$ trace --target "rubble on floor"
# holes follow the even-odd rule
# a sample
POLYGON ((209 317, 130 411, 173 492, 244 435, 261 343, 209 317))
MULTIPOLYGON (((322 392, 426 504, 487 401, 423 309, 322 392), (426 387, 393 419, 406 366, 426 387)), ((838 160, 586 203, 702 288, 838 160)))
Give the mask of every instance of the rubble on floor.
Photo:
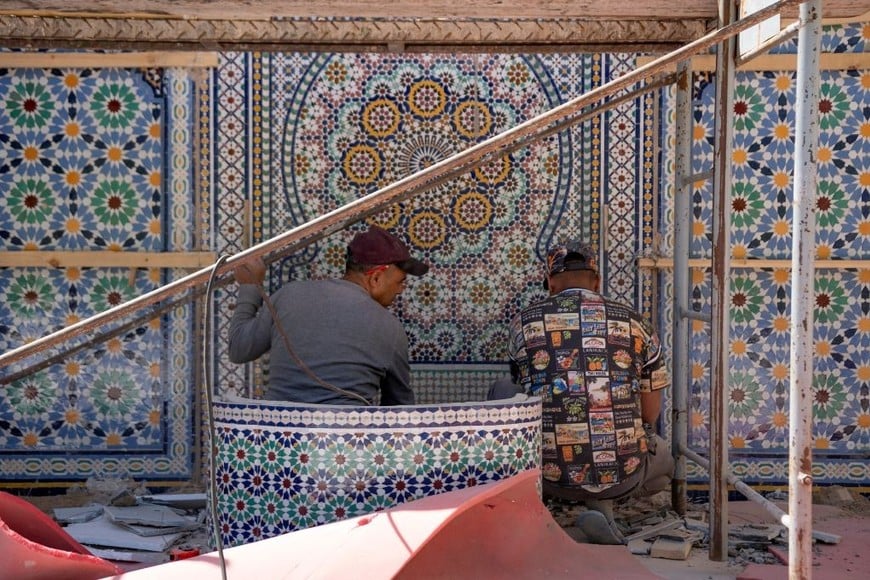
MULTIPOLYGON (((627 543, 629 550, 632 554, 654 558, 681 560, 688 559, 693 549, 709 550, 708 504, 690 504, 685 516, 680 516, 670 508, 670 492, 664 492, 652 496, 622 500, 614 505, 614 518, 627 543)), ((782 563, 768 548, 772 546, 787 546, 787 532, 784 526, 776 524, 737 524, 729 527, 729 564, 736 566, 752 563, 767 564, 782 563)), ((580 511, 585 509, 580 503, 549 498, 547 504, 554 518, 572 538, 578 541, 584 541, 582 534, 574 525, 580 511)))
MULTIPOLYGON (((688 503, 686 516, 680 516, 672 510, 670 492, 663 492, 652 496, 633 498, 616 502, 614 508, 616 524, 627 540, 629 553, 649 562, 651 568, 663 568, 652 564, 657 560, 663 563, 670 559, 687 561, 686 573, 705 558, 710 547, 709 508, 708 503, 688 503)), ((752 570, 748 576, 735 575, 740 579, 764 572, 776 577, 777 571, 786 571, 788 564, 788 534, 785 526, 765 519, 770 517, 762 506, 746 501, 730 502, 727 570, 752 570), (748 503, 753 507, 737 508, 748 503)), ((822 520, 834 513, 860 518, 870 515, 870 501, 859 492, 842 486, 819 486, 813 490, 814 517, 820 514, 822 520)), ((836 526, 825 531, 818 530, 814 522, 813 535, 814 566, 823 560, 829 569, 841 565, 853 571, 860 566, 858 553, 850 553, 835 563, 825 554, 844 553, 839 544, 854 541, 839 534, 836 526)), ((574 540, 583 541, 582 534, 575 526, 576 517, 584 507, 580 504, 550 498, 547 505, 555 519, 574 540)), ((787 511, 788 491, 778 490, 765 493, 766 499, 787 511)), ((852 523, 842 529, 851 530, 858 524, 852 523)))
POLYGON ((83 485, 71 487, 65 495, 29 497, 25 498, 53 518, 69 535, 95 555, 133 568, 157 564, 210 551, 209 532, 206 528, 206 494, 201 492, 153 494, 147 489, 132 481, 90 479, 83 485))

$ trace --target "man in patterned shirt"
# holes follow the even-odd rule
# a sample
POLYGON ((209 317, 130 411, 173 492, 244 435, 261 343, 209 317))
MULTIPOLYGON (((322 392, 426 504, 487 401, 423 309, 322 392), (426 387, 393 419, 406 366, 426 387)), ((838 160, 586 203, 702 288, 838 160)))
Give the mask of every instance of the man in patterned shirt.
POLYGON ((661 410, 662 389, 670 385, 658 337, 634 309, 600 295, 596 255, 589 246, 576 240, 554 246, 548 253, 546 269, 549 298, 523 309, 511 322, 509 352, 514 377, 529 395, 542 397, 542 471, 544 495, 583 502, 588 509, 579 515, 577 525, 591 543, 622 544, 623 538, 613 521, 613 500, 635 493, 656 493, 669 485, 674 463, 665 443, 652 431, 661 410))

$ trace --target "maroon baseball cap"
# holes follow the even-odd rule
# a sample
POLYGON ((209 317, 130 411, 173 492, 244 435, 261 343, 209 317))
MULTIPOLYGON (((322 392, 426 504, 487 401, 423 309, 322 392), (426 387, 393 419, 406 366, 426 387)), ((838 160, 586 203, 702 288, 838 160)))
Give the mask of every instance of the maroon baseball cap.
POLYGON ((428 272, 429 266, 423 262, 411 257, 407 246, 396 237, 380 227, 372 225, 367 231, 356 234, 348 246, 348 253, 357 264, 374 265, 394 264, 408 274, 420 276, 428 272))

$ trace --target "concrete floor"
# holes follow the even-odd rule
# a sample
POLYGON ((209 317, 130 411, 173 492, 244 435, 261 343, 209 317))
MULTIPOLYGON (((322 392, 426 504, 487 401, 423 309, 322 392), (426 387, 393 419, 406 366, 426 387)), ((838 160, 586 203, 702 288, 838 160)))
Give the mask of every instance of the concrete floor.
MULTIPOLYGON (((867 553, 867 547, 870 540, 870 501, 866 500, 849 506, 839 507, 824 505, 813 505, 813 531, 821 531, 839 535, 841 539, 837 545, 817 543, 813 546, 814 559, 812 568, 805 577, 820 580, 870 580, 870 557, 867 553)), ((785 563, 777 564, 739 564, 710 561, 708 548, 693 548, 688 560, 683 561, 652 558, 645 556, 631 556, 659 576, 672 580, 783 580, 789 577, 787 546, 776 549, 785 563)), ((751 501, 731 501, 727 507, 730 524, 751 523, 766 524, 775 523, 763 507, 751 501)), ((787 504, 778 502, 780 509, 787 510, 787 504)))

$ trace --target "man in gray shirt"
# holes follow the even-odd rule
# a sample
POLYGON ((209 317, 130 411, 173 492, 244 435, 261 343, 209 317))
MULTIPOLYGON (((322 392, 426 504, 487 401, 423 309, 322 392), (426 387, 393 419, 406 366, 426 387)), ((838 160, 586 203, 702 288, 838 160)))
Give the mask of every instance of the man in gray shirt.
POLYGON ((349 405, 374 404, 379 391, 381 405, 402 405, 415 403, 410 384, 407 336, 400 322, 387 308, 404 288, 407 275, 421 276, 429 270, 428 265, 411 257, 407 247, 397 238, 381 228, 373 226, 367 231, 356 235, 348 246, 345 275, 340 279, 298 281, 286 285, 274 293, 263 308, 265 265, 261 260, 241 264, 234 272, 239 288, 237 304, 231 322, 229 341, 229 359, 235 363, 251 362, 270 350, 270 369, 266 398, 306 403, 349 405))

